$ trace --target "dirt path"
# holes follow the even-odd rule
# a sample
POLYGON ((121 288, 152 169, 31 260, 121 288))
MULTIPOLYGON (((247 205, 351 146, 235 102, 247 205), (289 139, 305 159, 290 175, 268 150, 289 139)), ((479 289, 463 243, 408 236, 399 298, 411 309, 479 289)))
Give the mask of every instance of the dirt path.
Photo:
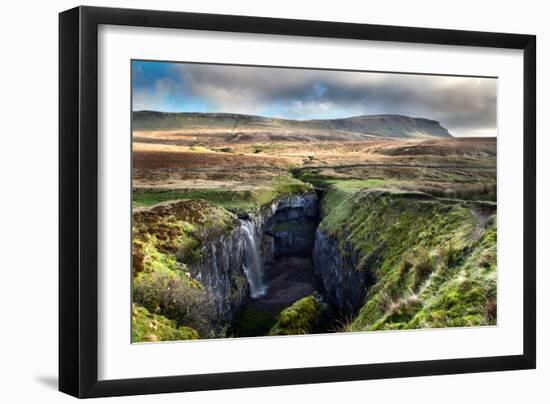
POLYGON ((489 220, 496 211, 496 207, 491 204, 485 204, 479 203, 481 204, 474 204, 470 209, 472 213, 478 221, 476 228, 474 232, 473 236, 475 240, 479 239, 483 233, 486 227, 489 220))

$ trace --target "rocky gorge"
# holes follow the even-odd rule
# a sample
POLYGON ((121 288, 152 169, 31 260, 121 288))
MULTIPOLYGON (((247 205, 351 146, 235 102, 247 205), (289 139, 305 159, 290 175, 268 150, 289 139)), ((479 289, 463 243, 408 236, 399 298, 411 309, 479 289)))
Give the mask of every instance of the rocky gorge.
POLYGON ((215 316, 217 321, 221 320, 230 326, 234 324, 243 308, 252 303, 262 302, 271 307, 291 304, 315 290, 292 280, 282 280, 279 276, 284 273, 288 266, 300 262, 296 266, 309 269, 304 276, 309 278, 308 282, 315 283, 310 255, 315 243, 315 232, 318 225, 318 197, 314 191, 307 193, 282 197, 262 207, 258 212, 241 214, 237 225, 229 232, 211 240, 204 244, 201 250, 201 258, 190 266, 192 277, 200 281, 209 293, 216 305, 215 316), (282 299, 279 293, 283 291, 287 296, 282 299))
MULTIPOLYGON (((137 252, 152 256, 152 245, 160 256, 152 269, 139 271, 134 282, 134 301, 150 311, 150 316, 161 315, 174 319, 177 325, 197 331, 186 335, 203 338, 235 336, 284 335, 303 333, 427 327, 492 323, 497 318, 490 308, 496 294, 495 205, 490 203, 442 200, 423 193, 371 188, 350 191, 335 184, 322 192, 309 191, 281 196, 251 212, 232 213, 199 201, 200 215, 195 219, 177 214, 193 202, 183 201, 154 207, 137 215, 162 214, 161 225, 167 227, 167 240, 174 239, 171 247, 157 227, 155 235, 138 238, 137 252), (162 271, 186 274, 177 296, 190 295, 187 301, 177 303, 185 307, 186 315, 175 315, 162 297, 148 301, 150 294, 141 290, 139 279, 148 275, 148 282, 155 282, 162 271), (185 230, 178 235, 176 228, 185 230)), ((167 285, 175 290, 177 275, 167 285)))

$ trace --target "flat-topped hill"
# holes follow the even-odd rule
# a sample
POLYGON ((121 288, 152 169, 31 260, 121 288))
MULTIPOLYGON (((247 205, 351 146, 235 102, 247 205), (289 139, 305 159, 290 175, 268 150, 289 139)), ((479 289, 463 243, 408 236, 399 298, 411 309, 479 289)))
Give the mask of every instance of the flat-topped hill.
POLYGON ((249 137, 256 141, 262 138, 269 140, 277 139, 298 141, 321 140, 357 140, 380 137, 387 138, 448 138, 452 137, 448 130, 435 120, 398 115, 368 115, 337 119, 295 120, 264 117, 260 116, 220 113, 171 113, 151 111, 135 111, 133 115, 133 131, 180 131, 187 132, 192 131, 198 134, 210 135, 222 133, 231 136, 226 140, 245 140, 249 137))

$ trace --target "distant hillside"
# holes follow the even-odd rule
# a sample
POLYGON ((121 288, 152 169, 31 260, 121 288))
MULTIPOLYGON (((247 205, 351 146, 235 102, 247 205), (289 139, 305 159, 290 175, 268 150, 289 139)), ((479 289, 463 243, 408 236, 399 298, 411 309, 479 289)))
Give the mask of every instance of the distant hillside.
POLYGON ((150 111, 138 111, 133 113, 133 130, 178 130, 187 131, 192 130, 201 133, 218 133, 222 131, 228 134, 250 136, 256 134, 269 137, 286 136, 298 141, 301 135, 310 140, 311 136, 319 141, 327 136, 344 140, 357 140, 374 137, 405 138, 447 138, 452 137, 448 130, 436 121, 423 118, 417 118, 400 115, 376 115, 324 120, 308 120, 304 121, 262 117, 258 116, 220 113, 170 113, 150 111))
POLYGON ((421 118, 417 118, 400 115, 371 115, 329 120, 317 120, 309 121, 309 124, 318 125, 326 129, 344 130, 354 132, 363 133, 367 133, 384 137, 410 138, 421 137, 451 137, 449 131, 441 125, 438 121, 421 118))

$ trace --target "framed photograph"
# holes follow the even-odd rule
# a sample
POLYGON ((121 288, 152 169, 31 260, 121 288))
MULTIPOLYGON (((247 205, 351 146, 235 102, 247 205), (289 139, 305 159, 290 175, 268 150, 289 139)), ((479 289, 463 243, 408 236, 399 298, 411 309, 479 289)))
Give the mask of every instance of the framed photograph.
POLYGON ((535 99, 536 37, 525 35, 157 11, 80 7, 60 13, 60 256, 59 390, 79 398, 478 372, 535 368, 535 99))

